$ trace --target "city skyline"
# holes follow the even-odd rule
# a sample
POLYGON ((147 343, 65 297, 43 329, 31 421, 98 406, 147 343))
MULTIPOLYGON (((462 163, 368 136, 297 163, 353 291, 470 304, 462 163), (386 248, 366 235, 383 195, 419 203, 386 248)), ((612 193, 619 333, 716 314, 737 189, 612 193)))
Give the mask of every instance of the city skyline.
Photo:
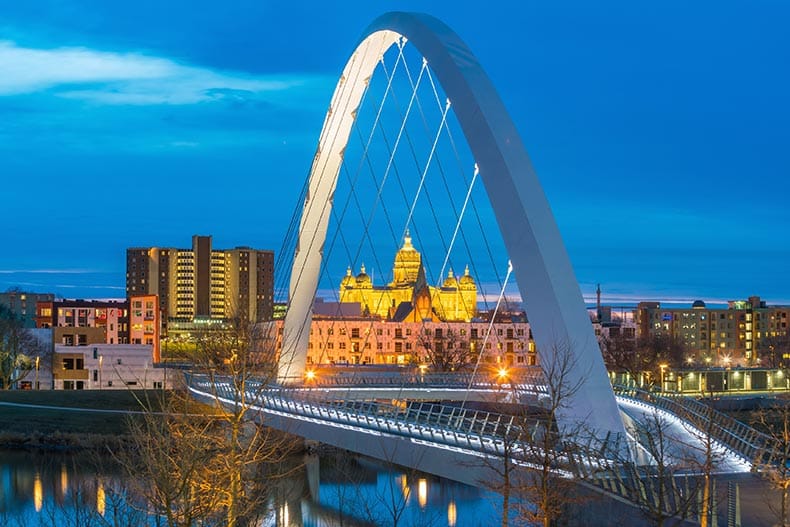
MULTIPOLYGON (((331 6, 267 6, 237 1, 231 10, 189 9, 178 1, 163 9, 147 3, 122 8, 86 1, 6 7, 0 33, 0 68, 11 73, 0 80, 0 161, 11 224, 0 236, 0 290, 14 287, 80 298, 124 296, 124 260, 126 247, 171 246, 194 234, 213 235, 218 245, 259 247, 278 251, 310 162, 326 108, 340 70, 366 24, 387 9, 421 10, 419 2, 371 7, 362 2, 331 6)), ((790 303, 790 220, 784 212, 788 186, 782 148, 787 138, 789 76, 780 65, 787 63, 786 7, 762 1, 743 11, 736 6, 664 4, 647 9, 611 1, 604 9, 568 2, 549 7, 512 5, 509 11, 469 13, 474 4, 437 3, 429 9, 465 39, 493 80, 518 127, 554 211, 584 295, 589 299, 600 282, 608 299, 731 300, 757 294, 771 303, 790 303)))

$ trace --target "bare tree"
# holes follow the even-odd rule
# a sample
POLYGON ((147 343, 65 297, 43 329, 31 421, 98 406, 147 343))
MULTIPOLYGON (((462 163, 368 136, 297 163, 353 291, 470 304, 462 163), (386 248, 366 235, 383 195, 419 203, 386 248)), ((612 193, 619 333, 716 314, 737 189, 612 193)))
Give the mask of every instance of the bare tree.
POLYGON ((773 500, 768 500, 768 506, 781 527, 788 527, 790 523, 790 474, 790 397, 782 393, 769 408, 761 409, 757 414, 755 425, 772 438, 775 452, 766 452, 759 466, 759 473, 770 483, 771 487, 779 491, 780 497, 778 506, 773 500))
MULTIPOLYGON (((423 509, 427 504, 421 500, 427 499, 429 477, 415 469, 401 466, 394 462, 395 452, 383 449, 374 464, 383 466, 386 477, 377 479, 376 485, 371 489, 361 484, 358 472, 356 478, 350 473, 351 479, 354 483, 355 499, 347 505, 355 516, 375 525, 388 525, 394 527, 404 526, 413 527, 432 527, 441 523, 438 513, 423 509), (418 509, 410 505, 417 500, 418 509)), ((414 461, 417 466, 421 463, 421 458, 414 461)))
POLYGON ((697 488, 699 480, 689 476, 688 453, 686 445, 678 442, 678 438, 671 431, 668 419, 657 410, 650 414, 644 414, 643 420, 634 422, 631 432, 639 443, 632 451, 636 459, 621 459, 608 477, 616 478, 632 503, 638 507, 647 521, 652 525, 659 527, 683 524, 692 514, 697 502, 697 488))
POLYGON ((11 389, 20 381, 26 378, 36 365, 34 356, 40 356, 44 351, 39 342, 23 324, 22 320, 5 305, 0 304, 0 389, 11 389))
POLYGON ((679 339, 673 336, 659 333, 639 337, 635 342, 625 337, 604 337, 599 341, 605 362, 609 371, 628 373, 632 378, 637 379, 644 373, 651 384, 660 378, 661 367, 677 368, 681 366, 684 359, 685 347, 679 339))
POLYGON ((759 360, 759 364, 764 367, 771 368, 787 368, 788 364, 784 357, 790 354, 790 334, 767 336, 760 341, 758 349, 759 360))
POLYGON ((472 361, 472 351, 469 343, 458 334, 456 330, 447 327, 442 336, 430 335, 422 331, 417 340, 417 345, 423 351, 425 359, 432 370, 438 372, 444 372, 459 371, 469 366, 472 361))
POLYGON ((149 487, 139 489, 147 504, 172 527, 191 525, 198 521, 203 525, 222 525, 233 527, 249 523, 261 509, 267 498, 267 484, 293 443, 284 434, 267 427, 256 407, 258 397, 274 373, 271 367, 273 361, 261 353, 259 330, 243 321, 223 331, 216 331, 200 336, 193 360, 201 371, 205 371, 209 386, 207 392, 213 407, 195 405, 184 390, 163 401, 144 404, 148 410, 141 421, 132 424, 132 436, 136 453, 140 454, 136 463, 124 460, 131 476, 138 476, 142 485, 149 487))
POLYGON ((584 499, 576 488, 578 481, 566 477, 571 457, 579 454, 581 443, 590 439, 583 422, 568 424, 560 419, 569 410, 573 399, 583 384, 583 379, 577 382, 571 375, 578 365, 570 344, 560 343, 541 356, 546 358, 540 364, 546 387, 545 395, 539 400, 539 411, 530 411, 523 403, 526 395, 517 385, 513 385, 515 405, 508 409, 513 418, 506 427, 497 450, 487 461, 487 465, 496 475, 495 482, 485 484, 502 495, 503 501, 501 526, 505 527, 512 523, 549 526, 555 524, 568 514, 570 508, 584 499))

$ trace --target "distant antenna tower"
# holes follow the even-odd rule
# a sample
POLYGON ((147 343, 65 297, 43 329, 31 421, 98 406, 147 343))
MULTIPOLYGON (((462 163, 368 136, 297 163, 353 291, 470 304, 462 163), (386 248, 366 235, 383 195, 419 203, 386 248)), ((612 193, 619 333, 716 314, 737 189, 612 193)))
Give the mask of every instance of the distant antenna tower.
POLYGON ((600 283, 597 284, 596 295, 596 308, 597 318, 598 322, 600 322, 602 317, 601 294, 601 292, 600 283))

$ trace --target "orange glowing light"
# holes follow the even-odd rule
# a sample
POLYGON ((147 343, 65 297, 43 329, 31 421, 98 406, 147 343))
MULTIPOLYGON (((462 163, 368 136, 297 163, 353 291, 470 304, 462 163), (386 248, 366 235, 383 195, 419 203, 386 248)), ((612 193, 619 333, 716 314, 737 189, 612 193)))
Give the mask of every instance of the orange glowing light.
POLYGON ((418 481, 418 501, 420 508, 424 508, 427 503, 427 491, 428 493, 427 484, 427 480, 421 477, 418 481))
POLYGON ((457 522, 457 510, 456 505, 454 501, 450 501, 448 505, 447 513, 448 527, 455 527, 457 522))
POLYGON ((40 512, 42 508, 43 504, 43 489, 40 474, 36 473, 35 475, 33 492, 34 496, 34 505, 36 512, 40 512))
POLYGON ((99 480, 97 491, 97 512, 103 517, 105 513, 106 503, 106 498, 103 483, 99 480))

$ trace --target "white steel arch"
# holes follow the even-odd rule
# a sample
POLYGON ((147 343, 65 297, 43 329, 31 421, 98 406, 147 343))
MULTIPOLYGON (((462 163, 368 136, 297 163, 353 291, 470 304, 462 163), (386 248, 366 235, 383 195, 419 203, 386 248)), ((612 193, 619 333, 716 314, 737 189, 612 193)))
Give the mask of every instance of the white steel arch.
POLYGON ((289 288, 289 308, 286 315, 278 377, 283 383, 302 378, 305 368, 312 304, 316 291, 334 192, 346 144, 366 85, 382 55, 401 38, 406 38, 425 58, 448 97, 476 162, 509 255, 541 360, 548 364, 557 345, 570 346, 575 360, 568 385, 580 384, 580 388, 562 411, 561 424, 565 426, 583 422, 600 440, 611 433, 625 437, 623 426, 603 361, 577 281, 550 207, 516 128, 490 80, 468 47, 451 29, 435 18, 422 14, 395 12, 382 15, 370 25, 345 67, 335 90, 322 130, 308 185, 289 288))

